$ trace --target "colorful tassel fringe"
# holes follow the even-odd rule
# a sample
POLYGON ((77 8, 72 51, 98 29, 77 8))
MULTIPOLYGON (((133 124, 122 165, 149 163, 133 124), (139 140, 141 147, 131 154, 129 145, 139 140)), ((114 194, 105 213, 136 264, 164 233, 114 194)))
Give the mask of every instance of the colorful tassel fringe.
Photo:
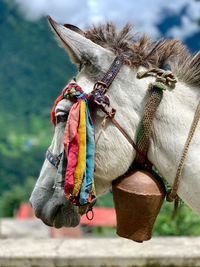
POLYGON ((69 113, 64 135, 64 144, 67 161, 67 165, 64 180, 64 190, 65 194, 68 198, 75 205, 80 206, 88 204, 96 197, 93 178, 94 168, 94 154, 95 150, 94 133, 93 123, 92 120, 88 104, 88 100, 87 96, 77 84, 72 83, 67 85, 63 91, 63 94, 56 99, 51 115, 52 115, 52 121, 55 125, 55 109, 58 102, 64 98, 66 98, 74 102, 76 102, 72 106, 69 113))

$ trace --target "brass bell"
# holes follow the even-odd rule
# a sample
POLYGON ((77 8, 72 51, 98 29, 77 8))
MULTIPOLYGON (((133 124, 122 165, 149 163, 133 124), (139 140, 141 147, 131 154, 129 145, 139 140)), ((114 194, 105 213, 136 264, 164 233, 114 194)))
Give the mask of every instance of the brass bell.
POLYGON ((152 231, 154 224, 163 202, 166 194, 166 192, 164 184, 160 177, 153 171, 141 170, 135 170, 125 178, 114 181, 112 186, 114 202, 116 211, 117 223, 117 234, 122 237, 130 239, 134 241, 141 242, 151 239, 152 231))

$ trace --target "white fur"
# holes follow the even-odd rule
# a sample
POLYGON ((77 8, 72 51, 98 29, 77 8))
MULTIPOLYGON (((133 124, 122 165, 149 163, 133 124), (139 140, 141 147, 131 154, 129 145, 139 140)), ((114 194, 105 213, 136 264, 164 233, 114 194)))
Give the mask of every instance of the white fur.
MULTIPOLYGON (((184 145, 187 138, 198 102, 200 98, 200 89, 189 87, 180 81, 178 81, 174 89, 169 89, 164 92, 163 99, 157 110, 153 125, 153 131, 148 154, 149 159, 168 182, 171 186, 172 185, 184 145)), ((107 120, 105 127, 105 134, 103 134, 101 127, 101 123, 104 117, 103 111, 97 110, 93 115, 96 142, 95 153, 95 172, 94 177, 97 194, 101 195, 109 189, 112 181, 126 172, 133 161, 136 154, 133 148, 126 139, 111 121, 107 120)), ((144 78, 140 80, 136 78, 136 73, 143 69, 133 70, 127 66, 123 65, 117 76, 107 92, 112 107, 116 108, 117 112, 115 118, 131 137, 135 141, 139 124, 147 97, 147 91, 149 83, 156 80, 152 77, 144 78)), ((103 77, 103 73, 107 71, 115 56, 114 54, 94 44, 94 49, 92 49, 92 41, 86 53, 86 48, 83 42, 84 38, 78 34, 56 24, 57 29, 63 37, 65 42, 77 53, 79 58, 82 59, 82 47, 84 47, 84 56, 87 55, 88 60, 93 59, 85 67, 77 77, 77 82, 85 92, 90 92, 93 88, 94 82, 103 77), (104 51, 104 55, 102 57, 102 51, 104 51)), ((200 214, 200 199, 199 195, 200 191, 200 126, 198 126, 188 152, 182 173, 178 190, 178 194, 196 213, 200 214)), ((56 128, 52 149, 58 154, 61 150, 53 148, 62 143, 64 127, 56 128)), ((47 161, 41 172, 37 185, 45 184, 48 188, 47 182, 50 165, 47 161)), ((63 101, 62 105, 67 103, 63 101)))
MULTIPOLYGON (((164 92, 163 100, 158 108, 153 125, 153 132, 148 155, 149 160, 153 163, 170 185, 172 185, 183 148, 189 132, 194 115, 200 96, 200 91, 196 88, 190 88, 185 84, 178 82, 174 89, 170 89, 164 92)), ((133 161, 136 153, 128 142, 111 121, 107 122, 105 130, 106 137, 102 134, 101 127, 101 122, 103 118, 103 114, 95 114, 94 121, 96 140, 96 164, 95 181, 100 180, 104 183, 98 182, 99 187, 96 192, 101 192, 108 189, 102 186, 110 182, 125 172, 133 161)), ((107 94, 111 102, 112 107, 117 108, 116 119, 132 138, 136 140, 137 131, 145 103, 148 85, 155 78, 144 78, 140 80, 136 78, 136 72, 130 69, 124 65, 113 84, 109 89, 107 94)), ((200 192, 200 181, 199 177, 200 169, 199 165, 200 159, 199 146, 200 127, 198 126, 188 152, 185 162, 179 187, 178 194, 196 213, 200 214, 200 201, 198 193, 200 192)), ((84 88, 84 74, 81 74, 78 80, 79 85, 82 86, 83 90, 87 90, 87 87, 84 88)))

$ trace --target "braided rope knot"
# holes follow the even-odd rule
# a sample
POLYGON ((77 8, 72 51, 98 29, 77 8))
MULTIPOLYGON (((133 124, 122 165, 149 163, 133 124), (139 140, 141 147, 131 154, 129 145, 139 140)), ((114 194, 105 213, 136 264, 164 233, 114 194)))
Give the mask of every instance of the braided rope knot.
POLYGON ((76 100, 83 97, 87 97, 87 95, 81 88, 81 87, 74 83, 70 83, 63 89, 62 93, 63 97, 64 98, 68 99, 74 102, 78 101, 76 100))
POLYGON ((158 68, 153 68, 151 69, 146 71, 142 71, 137 73, 137 78, 142 79, 140 78, 151 76, 155 76, 156 74, 156 82, 160 82, 166 85, 171 86, 175 83, 177 82, 177 80, 174 75, 170 70, 165 70, 158 68))

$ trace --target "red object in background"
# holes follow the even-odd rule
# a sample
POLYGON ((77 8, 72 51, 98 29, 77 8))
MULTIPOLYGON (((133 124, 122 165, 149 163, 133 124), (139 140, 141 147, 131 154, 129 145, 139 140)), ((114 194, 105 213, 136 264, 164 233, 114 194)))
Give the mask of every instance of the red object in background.
MULTIPOLYGON (((80 225, 76 226, 78 227, 72 228, 67 228, 65 227, 58 229, 51 227, 49 227, 49 233, 50 237, 57 238, 63 237, 74 238, 81 238, 83 234, 82 233, 80 225)), ((16 217, 18 218, 16 219, 36 219, 36 217, 30 204, 28 203, 21 203, 16 217)))
MULTIPOLYGON (((81 238, 83 235, 82 231, 80 226, 81 225, 86 226, 108 226, 115 227, 116 225, 116 218, 115 209, 111 207, 93 207, 94 216, 93 220, 88 220, 85 214, 81 217, 81 221, 79 225, 77 227, 73 228, 67 228, 65 227, 58 229, 50 227, 50 236, 53 237, 59 238, 60 237, 77 238, 81 238)), ((20 207, 17 214, 17 219, 36 219, 36 217, 30 204, 28 203, 21 203, 20 207)), ((91 216, 90 212, 88 216, 91 216)))
MULTIPOLYGON (((116 225, 116 216, 115 209, 112 207, 93 207, 94 218, 92 220, 88 220, 85 214, 81 218, 81 225, 94 226, 110 226, 115 227, 116 225)), ((90 218, 91 214, 90 211, 88 215, 90 218)))
POLYGON ((25 219, 36 218, 34 214, 33 210, 30 204, 28 203, 21 203, 16 217, 19 219, 25 219))
MULTIPOLYGON (((92 220, 88 220, 85 214, 81 218, 81 225, 94 226, 111 226, 115 227, 116 225, 116 216, 115 209, 112 207, 93 207, 94 217, 92 220)), ((33 210, 30 204, 26 203, 21 203, 19 210, 17 214, 17 218, 20 219, 36 218, 34 214, 33 210)), ((90 212, 88 215, 91 216, 90 212)))

